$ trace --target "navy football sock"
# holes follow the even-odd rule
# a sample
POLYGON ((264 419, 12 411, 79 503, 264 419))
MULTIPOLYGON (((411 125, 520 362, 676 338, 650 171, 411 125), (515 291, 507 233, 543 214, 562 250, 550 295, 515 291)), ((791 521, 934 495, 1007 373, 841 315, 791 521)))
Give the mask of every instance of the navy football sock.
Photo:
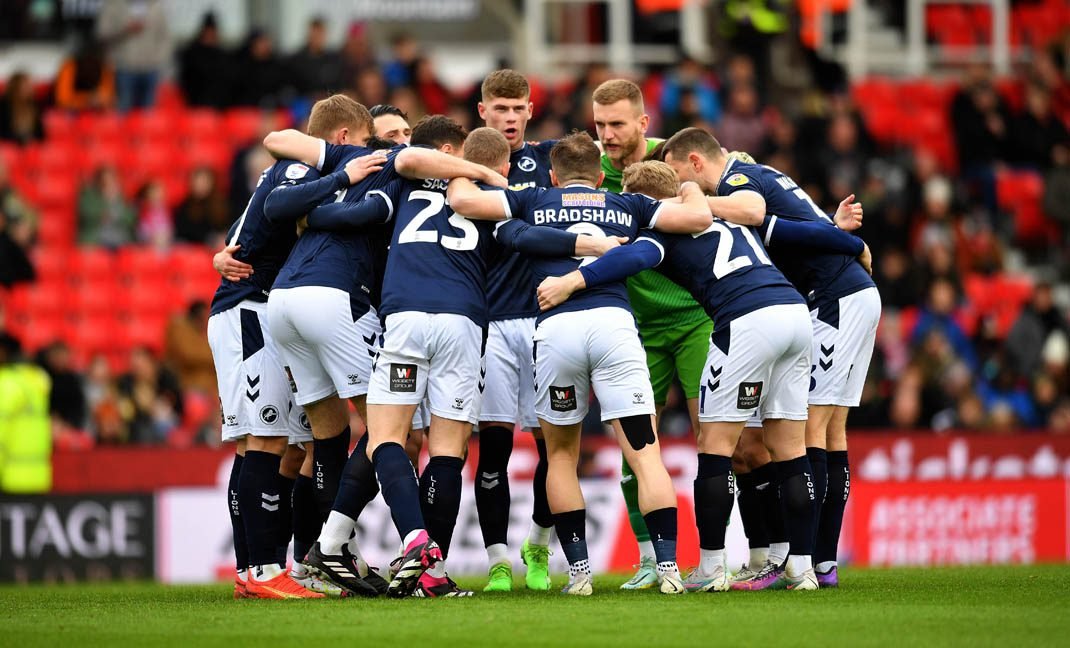
POLYGON ((826 495, 827 481, 827 454, 825 448, 807 447, 806 453, 811 465, 815 499, 813 509, 814 517, 813 528, 815 534, 814 538, 815 544, 824 500, 826 495))
POLYGON ((780 500, 779 481, 774 463, 769 462, 751 471, 755 487, 759 494, 760 503, 767 534, 770 545, 788 542, 788 536, 784 520, 784 516, 780 500))
POLYGON ((450 546, 459 510, 462 491, 462 471, 464 459, 446 456, 435 456, 430 458, 428 463, 420 477, 420 503, 428 534, 440 546, 444 558, 448 556, 450 546))
POLYGON ((317 507, 322 518, 326 519, 334 504, 342 474, 347 460, 351 436, 350 428, 346 426, 339 435, 328 439, 314 439, 313 444, 313 457, 314 463, 313 474, 315 481, 317 507))
POLYGON ((649 512, 643 516, 653 544, 656 559, 659 564, 676 562, 677 548, 677 507, 668 507, 649 512))
POLYGON ((293 534, 292 515, 292 492, 296 481, 279 474, 278 479, 278 489, 281 496, 279 503, 280 508, 277 520, 278 527, 277 532, 276 560, 280 566, 285 568, 290 541, 293 534))
POLYGON ((811 468, 807 457, 803 456, 796 459, 775 463, 780 477, 780 497, 788 534, 791 555, 808 556, 813 552, 814 524, 813 509, 815 498, 811 468))
POLYGON ((399 535, 404 540, 413 530, 426 529, 420 507, 419 486, 412 465, 402 446, 394 441, 379 445, 374 452, 372 460, 383 497, 389 508, 399 535))
POLYGON ((700 548, 708 550, 724 550, 726 529, 734 502, 734 481, 731 471, 731 458, 726 456, 701 453, 698 456, 698 470, 694 485, 694 506, 700 541, 700 548))
POLYGON ((485 547, 495 544, 506 544, 510 510, 510 492, 508 478, 508 465, 513 446, 513 430, 500 426, 492 426, 479 431, 479 453, 475 483, 475 502, 485 547))
POLYGON ((258 451, 247 451, 242 465, 238 491, 240 509, 244 524, 249 555, 249 562, 251 566, 267 565, 276 563, 276 550, 279 526, 277 519, 281 512, 281 502, 282 494, 279 490, 278 472, 282 457, 270 453, 258 451))
POLYGON ((545 439, 535 439, 536 446, 539 458, 533 477, 533 492, 534 500, 533 504, 532 521, 537 525, 544 528, 548 528, 554 525, 554 518, 549 506, 546 490, 546 482, 548 471, 548 461, 545 439))
POLYGON ((847 451, 828 451, 828 472, 827 493, 819 524, 814 559, 815 564, 826 562, 835 562, 837 558, 838 543, 842 525, 844 510, 850 493, 850 471, 847 451))
POLYGON ((245 531, 244 522, 240 514, 239 497, 239 481, 244 457, 235 453, 228 483, 228 510, 232 528, 232 536, 234 548, 236 569, 240 571, 249 568, 248 548, 245 531))
POLYGON ((317 508, 313 478, 303 475, 299 475, 294 484, 292 502, 292 513, 294 544, 294 559, 298 562, 302 561, 317 539, 322 523, 317 508))
POLYGON ((756 487, 754 476, 750 473, 743 473, 736 476, 738 492, 738 504, 742 523, 749 547, 753 549, 768 547, 769 541, 761 506, 760 494, 756 487))
POLYGON ((358 518, 368 503, 372 501, 379 491, 379 487, 376 480, 375 469, 371 461, 367 456, 368 435, 364 434, 358 442, 344 469, 335 502, 332 510, 337 511, 354 520, 358 518))
POLYGON ((586 539, 586 509, 577 510, 553 514, 553 521, 560 544, 571 571, 590 573, 588 550, 586 539))

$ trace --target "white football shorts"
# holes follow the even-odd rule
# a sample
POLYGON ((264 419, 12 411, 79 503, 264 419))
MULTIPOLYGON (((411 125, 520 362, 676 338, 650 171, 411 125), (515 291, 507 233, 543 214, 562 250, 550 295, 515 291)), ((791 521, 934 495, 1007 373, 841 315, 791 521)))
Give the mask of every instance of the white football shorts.
POLYGON ((519 318, 489 322, 486 350, 486 384, 479 419, 483 422, 507 422, 527 429, 539 427, 535 412, 534 366, 532 359, 533 338, 535 331, 535 318, 519 318))
POLYGON ((811 387, 808 401, 812 405, 829 405, 855 407, 859 405, 872 354, 881 313, 881 302, 878 290, 873 286, 840 298, 836 305, 811 311, 813 333, 811 387))

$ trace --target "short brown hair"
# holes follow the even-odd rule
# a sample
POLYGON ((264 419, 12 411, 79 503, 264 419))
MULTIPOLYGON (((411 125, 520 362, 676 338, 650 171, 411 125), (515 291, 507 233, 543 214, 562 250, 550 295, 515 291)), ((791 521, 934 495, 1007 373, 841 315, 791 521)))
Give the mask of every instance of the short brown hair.
POLYGON ((601 166, 601 154, 588 133, 580 131, 571 134, 559 140, 552 148, 550 152, 551 166, 559 184, 575 180, 588 181, 592 183, 597 182, 601 166))
POLYGON ((413 127, 411 135, 410 145, 425 146, 436 149, 448 144, 458 148, 463 145, 468 134, 465 128, 454 120, 443 115, 431 115, 423 118, 413 127))
POLYGON ((692 153, 698 153, 711 160, 719 159, 723 154, 721 145, 712 134, 700 128, 694 127, 689 127, 678 132, 666 141, 663 151, 663 158, 671 154, 674 159, 681 159, 692 153))
POLYGON ((662 199, 676 196, 679 192, 679 179, 674 169, 665 162, 657 161, 644 161, 629 165, 623 170, 622 183, 624 190, 630 193, 641 193, 656 199, 662 199))
POLYGON ((495 129, 488 127, 479 127, 470 132, 464 144, 464 159, 494 170, 500 169, 509 159, 511 152, 509 144, 502 133, 495 129))
POLYGON ((624 79, 611 79, 600 84, 593 93, 592 98, 595 104, 608 105, 616 103, 622 100, 627 100, 642 113, 644 109, 644 103, 641 89, 634 82, 624 79))
POLYGON ((495 98, 518 99, 527 99, 530 95, 530 86, 525 76, 511 69, 503 69, 492 72, 484 80, 481 87, 481 95, 484 102, 495 98))
POLYGON ((308 134, 314 137, 325 138, 338 129, 347 127, 352 131, 359 131, 365 129, 370 134, 374 134, 374 121, 367 108, 350 97, 342 94, 335 94, 314 103, 308 121, 308 134))

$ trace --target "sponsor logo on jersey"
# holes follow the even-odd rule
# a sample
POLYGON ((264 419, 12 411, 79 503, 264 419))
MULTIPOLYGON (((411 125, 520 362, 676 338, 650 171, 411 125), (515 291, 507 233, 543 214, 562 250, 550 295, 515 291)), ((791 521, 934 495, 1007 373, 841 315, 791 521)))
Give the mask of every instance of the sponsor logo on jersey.
POLYGON ((520 170, 526 172, 530 172, 536 169, 537 163, 533 158, 528 156, 524 156, 518 161, 517 165, 520 170))
POLYGON ((297 163, 288 166, 285 172, 285 178, 294 180, 302 178, 308 173, 309 167, 303 164, 297 163))
POLYGON ((606 194, 603 192, 595 192, 593 193, 567 193, 561 194, 561 205, 567 207, 605 207, 606 194))
POLYGON ((279 417, 279 411, 274 405, 266 405, 260 411, 260 418, 265 424, 272 425, 278 421, 279 417))
POLYGON ((361 383, 360 375, 356 374, 347 374, 348 385, 357 385, 361 383))
POLYGON ((741 186, 746 184, 750 181, 746 176, 740 173, 736 173, 728 177, 725 182, 730 186, 735 187, 741 186))
POLYGON ((284 370, 286 374, 290 389, 292 393, 297 393, 297 388, 296 383, 291 370, 289 366, 284 366, 284 370))
POLYGON ((643 392, 633 392, 633 404, 640 405, 645 404, 645 400, 643 392))
POLYGON ((403 392, 414 393, 416 390, 416 384, 418 368, 416 365, 412 364, 391 363, 389 373, 390 378, 389 389, 392 392, 403 392))
POLYGON ((454 398, 453 405, 452 404, 453 409, 458 410, 463 410, 464 404, 464 398, 454 398))
POLYGON ((746 382, 740 383, 738 390, 737 405, 737 409, 752 409, 758 407, 763 387, 763 382, 746 382))
POLYGON ((577 409, 576 392, 574 385, 564 387, 560 387, 551 385, 549 388, 551 409, 555 411, 562 412, 573 411, 577 409))
POLYGON ((238 426, 238 419, 236 415, 229 414, 225 418, 226 422, 225 424, 229 426, 238 426))

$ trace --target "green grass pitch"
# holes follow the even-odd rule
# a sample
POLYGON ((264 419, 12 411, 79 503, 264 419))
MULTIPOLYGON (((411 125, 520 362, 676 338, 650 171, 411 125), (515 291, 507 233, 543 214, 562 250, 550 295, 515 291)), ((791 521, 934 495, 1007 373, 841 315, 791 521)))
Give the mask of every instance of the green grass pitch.
MULTIPOLYGON (((734 646, 738 645, 845 646, 1070 646, 1070 565, 1022 567, 868 570, 844 570, 841 589, 812 592, 736 592, 669 597, 653 592, 620 592, 621 576, 597 577, 595 595, 586 599, 523 591, 450 600, 368 600, 282 601, 231 600, 231 589, 223 586, 170 586, 135 584, 1 587, 0 594, 0 644, 8 646, 237 646, 331 646, 403 648, 428 645, 516 647, 597 646, 734 646)), ((474 588, 483 582, 467 578, 461 583, 474 588)))

